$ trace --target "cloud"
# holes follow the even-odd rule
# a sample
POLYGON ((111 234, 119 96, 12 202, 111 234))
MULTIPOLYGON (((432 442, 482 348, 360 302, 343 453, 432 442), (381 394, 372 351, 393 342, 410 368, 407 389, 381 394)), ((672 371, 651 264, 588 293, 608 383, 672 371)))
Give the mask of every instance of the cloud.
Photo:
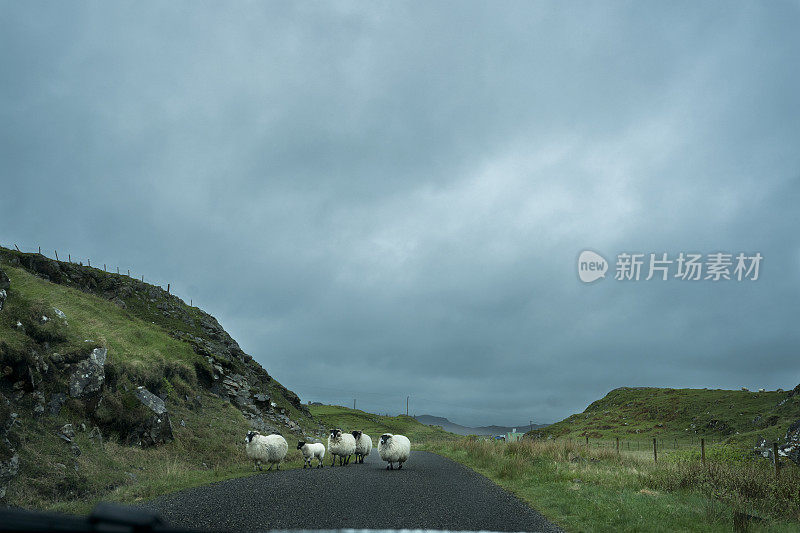
POLYGON ((445 415, 467 424, 560 420, 618 385, 787 387, 797 338, 792 320, 798 291, 797 199, 800 186, 798 71, 791 68, 797 46, 797 5, 615 5, 511 3, 502 11, 484 3, 341 4, 128 4, 68 7, 6 3, 0 27, 0 160, 4 161, 0 202, 0 243, 55 248, 142 274, 211 312, 270 373, 305 399, 349 403, 382 412, 400 412, 410 394, 413 411, 445 415), (763 278, 752 284, 616 283, 611 278, 583 287, 574 272, 577 254, 587 247, 612 258, 617 252, 762 251, 763 278))

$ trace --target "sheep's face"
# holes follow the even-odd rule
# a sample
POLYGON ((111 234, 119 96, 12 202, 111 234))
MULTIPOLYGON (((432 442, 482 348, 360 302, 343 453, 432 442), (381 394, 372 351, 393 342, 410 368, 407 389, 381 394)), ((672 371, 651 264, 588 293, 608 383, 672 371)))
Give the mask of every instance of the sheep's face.
POLYGON ((386 445, 390 440, 392 436, 391 434, 384 434, 380 437, 380 441, 382 445, 386 445))
POLYGON ((246 436, 245 438, 245 442, 248 443, 250 443, 254 437, 259 433, 255 431, 249 431, 246 436))
POLYGON ((360 431, 354 431, 351 433, 356 440, 359 440, 362 434, 362 432, 360 431))
POLYGON ((338 429, 332 429, 330 433, 331 438, 335 440, 341 437, 342 435, 342 430, 337 428, 338 429))
POLYGON ((306 443, 303 441, 299 441, 297 447, 298 450, 302 449, 303 447, 306 443))

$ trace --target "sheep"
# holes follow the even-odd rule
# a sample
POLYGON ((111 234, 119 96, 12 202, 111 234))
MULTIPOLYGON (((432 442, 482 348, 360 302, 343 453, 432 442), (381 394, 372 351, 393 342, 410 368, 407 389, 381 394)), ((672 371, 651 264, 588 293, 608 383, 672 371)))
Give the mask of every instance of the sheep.
POLYGON ((372 442, 371 437, 365 434, 361 431, 355 431, 351 432, 356 442, 356 449, 355 453, 356 457, 356 463, 364 463, 364 458, 369 455, 372 448, 372 442))
POLYGON ((410 442, 408 438, 402 435, 394 435, 386 433, 382 435, 379 440, 378 449, 381 459, 389 463, 386 469, 394 469, 393 463, 398 462, 398 469, 401 469, 403 462, 407 461, 410 455, 410 442))
POLYGON ((303 468, 311 468, 311 462, 315 457, 318 461, 317 468, 323 468, 323 460, 325 453, 325 446, 321 443, 307 443, 303 441, 298 441, 297 449, 301 451, 304 459, 304 464, 303 468))
POLYGON ((355 453, 356 447, 355 439, 351 434, 342 432, 339 428, 331 430, 328 440, 328 450, 332 456, 332 466, 335 466, 336 457, 338 456, 340 467, 349 464, 350 456, 355 453))
POLYGON ((249 431, 245 438, 245 448, 248 458, 254 461, 254 469, 263 470, 261 463, 270 463, 268 470, 271 470, 273 465, 277 465, 277 470, 280 470, 280 463, 286 456, 288 449, 288 445, 284 437, 278 434, 262 435, 256 431, 249 431))

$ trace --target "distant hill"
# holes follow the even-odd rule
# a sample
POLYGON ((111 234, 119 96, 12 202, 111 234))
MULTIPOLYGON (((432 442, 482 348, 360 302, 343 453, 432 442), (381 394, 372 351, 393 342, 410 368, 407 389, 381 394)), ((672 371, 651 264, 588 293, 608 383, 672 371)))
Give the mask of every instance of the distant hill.
MULTIPOLYGON (((430 426, 439 426, 447 431, 461 435, 495 435, 508 433, 515 429, 520 432, 524 432, 530 430, 531 426, 527 424, 516 426, 500 426, 496 425, 475 427, 464 426, 450 421, 446 418, 427 414, 421 415, 415 417, 417 421, 430 426)), ((533 424, 534 429, 546 427, 545 425, 539 424, 533 424)))
POLYGON ((312 403, 309 408, 314 417, 322 421, 326 428, 338 427, 346 431, 361 430, 371 436, 376 444, 379 436, 384 433, 398 433, 408 436, 412 441, 417 442, 428 440, 448 440, 459 439, 457 435, 423 423, 411 417, 404 415, 392 416, 383 416, 342 406, 312 403))
POLYGON ((624 387, 612 390, 605 397, 592 403, 582 412, 539 430, 528 432, 535 436, 609 438, 619 437, 625 439, 652 437, 669 438, 709 437, 752 446, 761 436, 769 441, 782 439, 791 424, 800 419, 800 385, 792 391, 766 391, 653 388, 638 388, 624 387))

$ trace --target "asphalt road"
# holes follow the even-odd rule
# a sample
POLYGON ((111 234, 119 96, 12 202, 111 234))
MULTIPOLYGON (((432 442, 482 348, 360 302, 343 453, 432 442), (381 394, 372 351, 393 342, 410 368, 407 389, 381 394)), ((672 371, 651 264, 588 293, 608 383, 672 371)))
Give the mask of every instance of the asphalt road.
POLYGON ((210 530, 243 531, 278 529, 426 529, 551 532, 560 530, 517 498, 471 470, 443 457, 428 452, 414 451, 403 469, 388 471, 374 449, 364 463, 331 468, 327 454, 324 469, 269 471, 259 475, 212 484, 161 497, 146 505, 155 510, 173 527, 210 530))

